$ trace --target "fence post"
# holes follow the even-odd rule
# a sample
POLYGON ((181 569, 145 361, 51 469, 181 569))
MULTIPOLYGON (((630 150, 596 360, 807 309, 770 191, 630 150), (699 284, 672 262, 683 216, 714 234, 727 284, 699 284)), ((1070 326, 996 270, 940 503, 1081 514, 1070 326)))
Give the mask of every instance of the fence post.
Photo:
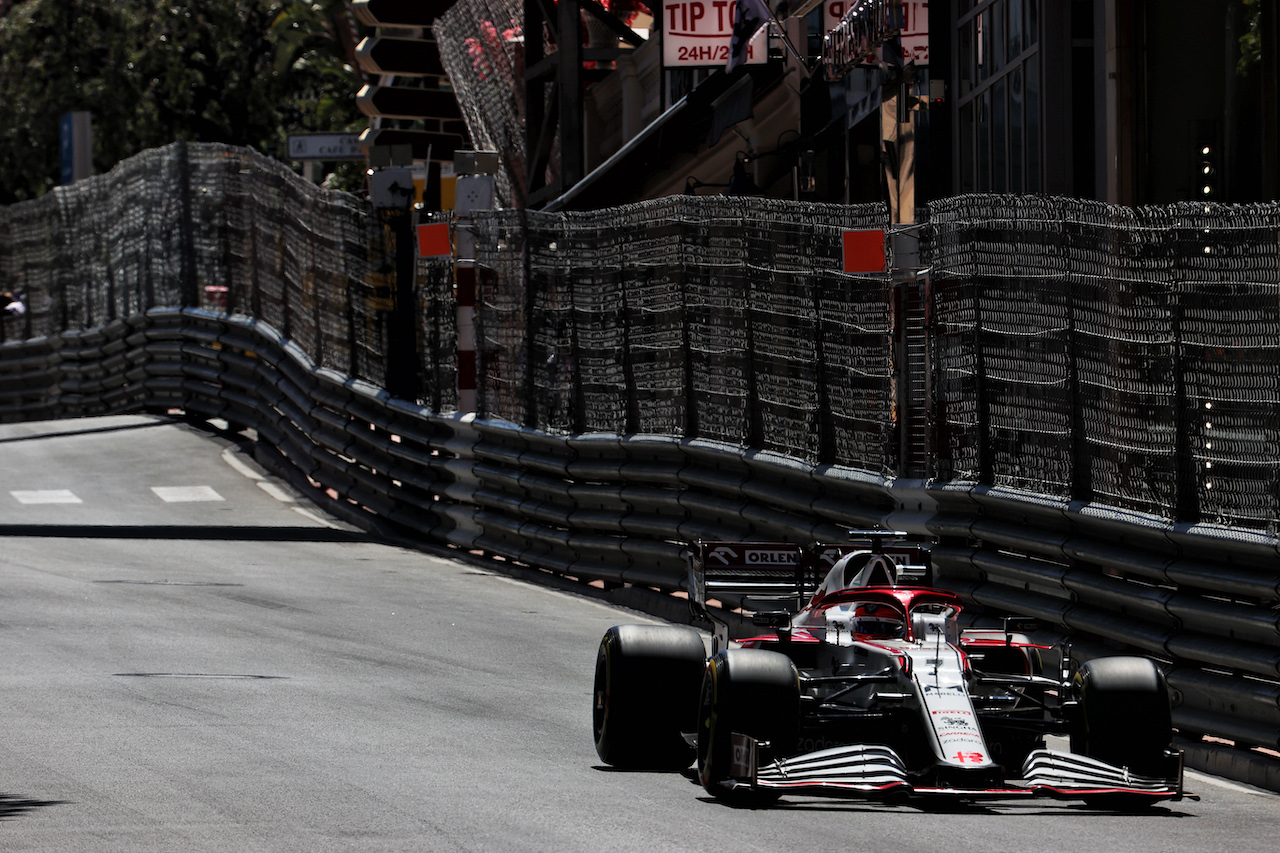
POLYGON ((520 207, 519 212, 521 227, 524 236, 523 277, 525 292, 524 320, 525 326, 524 332, 526 353, 523 395, 524 413, 524 426, 530 428, 537 427, 537 403, 534 340, 534 330, 536 326, 536 291, 532 260, 533 246, 535 238, 526 207, 520 207))
POLYGON ((456 362, 458 407, 461 412, 476 412, 478 378, 477 372, 476 299, 476 270, 478 254, 474 229, 475 213, 492 210, 496 196, 495 175, 498 167, 498 156, 495 151, 455 151, 454 168, 456 177, 454 210, 456 218, 457 251, 456 258, 456 362))
MULTIPOLYGON (((180 251, 179 284, 182 307, 189 308, 198 306, 197 284, 193 227, 191 173, 189 146, 185 140, 180 140, 177 144, 178 191, 180 210, 179 233, 180 251)), ((149 299, 146 308, 152 308, 153 295, 148 293, 149 299)))
POLYGON ((832 370, 827 360, 825 342, 826 331, 822 304, 823 288, 828 279, 819 278, 811 286, 812 304, 815 318, 816 404, 818 415, 817 421, 818 437, 817 462, 820 466, 833 464, 835 460, 835 433, 834 418, 830 414, 830 375, 832 370))
POLYGON ((985 370, 982 304, 982 278, 976 277, 972 280, 974 325, 974 376, 978 438, 977 458, 978 466, 978 483, 991 486, 994 478, 994 467, 991 448, 990 421, 990 404, 985 370))
POLYGON ((1171 284, 1170 305, 1172 359, 1174 390, 1174 443, 1176 519, 1180 523, 1194 524, 1200 521, 1199 493, 1191 442, 1192 427, 1184 372, 1182 322, 1183 309, 1179 281, 1175 279, 1171 284))
POLYGON ((386 373, 387 389, 393 396, 408 400, 416 400, 418 391, 417 374, 418 356, 416 319, 414 315, 414 285, 416 258, 413 243, 413 226, 411 214, 407 209, 383 211, 384 222, 388 224, 395 241, 395 280, 387 346, 387 363, 386 373))
POLYGON ((679 286, 681 314, 682 349, 684 356, 684 379, 685 411, 684 438, 695 438, 698 434, 698 416, 694 383, 695 373, 692 350, 692 337, 690 328, 687 263, 687 252, 686 247, 688 242, 687 219, 682 217, 679 234, 681 262, 677 271, 679 286))
MULTIPOLYGON (((633 283, 638 284, 642 277, 647 279, 647 275, 642 269, 638 275, 631 274, 631 268, 626 262, 626 253, 620 249, 623 229, 615 227, 609 229, 611 262, 617 264, 619 272, 619 291, 621 303, 620 319, 621 335, 621 356, 625 396, 625 418, 624 433, 629 435, 640 432, 640 410, 635 372, 634 356, 631 343, 632 319, 628 296, 633 283)), ((641 229, 648 228, 648 223, 644 222, 630 227, 641 229)))
POLYGON ((1079 374, 1079 338, 1076 325, 1076 290, 1072 266, 1073 259, 1067 221, 1064 216, 1059 222, 1059 249, 1067 274, 1063 279, 1067 338, 1066 345, 1067 391, 1070 408, 1071 436, 1071 472, 1070 493, 1072 500, 1087 503, 1093 501, 1092 468, 1086 421, 1084 414, 1085 402, 1082 398, 1079 374))
POLYGON ((768 262, 773 246, 766 242, 765 229, 753 228, 757 221, 747 215, 740 207, 737 212, 742 216, 745 236, 743 271, 741 286, 745 338, 744 342, 745 354, 744 360, 747 428, 745 432, 748 445, 753 448, 764 447, 766 439, 763 420, 761 416, 759 390, 755 352, 755 307, 757 303, 755 295, 753 267, 758 265, 762 269, 770 269, 768 262))
POLYGON ((413 290, 416 261, 411 210, 415 190, 410 170, 401 166, 376 170, 370 179, 370 195, 380 223, 390 235, 394 243, 393 256, 394 285, 391 292, 385 372, 386 389, 392 396, 408 400, 417 400, 417 380, 417 325, 413 309, 415 303, 413 290))
POLYGON ((929 379, 928 354, 924 333, 924 299, 919 277, 921 268, 919 235, 915 229, 896 231, 891 234, 892 334, 894 349, 894 366, 897 391, 894 403, 897 411, 897 462, 894 470, 899 477, 922 478, 925 474, 927 452, 926 433, 929 379))
MULTIPOLYGON (((567 415, 570 420, 572 433, 579 434, 585 432, 587 400, 582 381, 582 353, 580 344, 579 321, 582 315, 578 310, 578 291, 581 284, 581 276, 572 270, 568 276, 570 354, 569 365, 571 379, 570 396, 567 415)), ((566 233, 565 242, 572 245, 571 240, 596 240, 596 236, 587 237, 583 228, 579 227, 571 237, 566 233)), ((566 231, 574 226, 566 221, 566 231)), ((597 244, 592 246, 593 250, 599 248, 597 244)))

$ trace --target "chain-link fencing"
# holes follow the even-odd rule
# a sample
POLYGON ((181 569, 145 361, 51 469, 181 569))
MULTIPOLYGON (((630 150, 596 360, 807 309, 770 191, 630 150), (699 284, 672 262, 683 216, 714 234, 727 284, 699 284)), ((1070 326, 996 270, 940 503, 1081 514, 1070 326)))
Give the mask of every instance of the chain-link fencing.
POLYGON ((503 152, 502 167, 496 177, 498 198, 508 207, 521 207, 527 182, 525 163, 525 107, 524 0, 460 0, 435 20, 432 28, 443 65, 458 99, 469 134, 478 149, 503 152))
MULTIPOLYGON (((263 320, 303 349, 317 365, 379 385, 386 385, 396 246, 394 235, 359 196, 324 189, 300 178, 284 165, 249 150, 218 145, 177 143, 129 158, 109 173, 57 189, 37 200, 0 208, 0 287, 20 295, 28 311, 0 322, 0 342, 96 327, 158 307, 196 307, 263 320)), ((419 329, 417 377, 420 396, 446 411, 456 406, 456 315, 451 262, 447 258, 418 260, 413 324, 419 329)))
MULTIPOLYGON (((266 157, 222 146, 179 144, 135 157, 107 174, 0 211, 0 287, 19 292, 27 311, 0 319, 0 421, 176 408, 253 427, 277 469, 348 517, 588 579, 677 590, 684 579, 683 542, 720 537, 832 541, 850 528, 882 524, 931 541, 935 580, 981 608, 1036 616, 1084 643, 1120 644, 1166 662, 1179 729, 1276 749, 1280 744, 1280 589, 1276 569, 1280 497, 1280 206, 1179 205, 1135 210, 1083 200, 970 195, 933 204, 927 225, 888 235, 899 255, 877 274, 843 273, 844 233, 887 228, 886 209, 719 197, 670 197, 614 209, 554 214, 508 209, 476 217, 478 417, 457 413, 458 311, 452 258, 416 258, 409 306, 402 287, 413 220, 372 211, 362 199, 314 187, 266 157)), ((450 214, 401 214, 451 224, 450 214)))
POLYGON ((835 463, 890 474, 895 467, 891 276, 842 273, 842 235, 845 230, 887 227, 887 211, 882 205, 838 206, 723 197, 675 196, 602 211, 548 214, 535 211, 505 210, 479 220, 479 414, 563 434, 586 432, 645 433, 704 438, 779 452, 809 463, 835 463))
POLYGON ((934 204, 924 246, 931 266, 937 472, 940 479, 975 482, 1136 511, 1183 522, 1213 522, 1275 532, 1280 483, 1280 206, 1179 205, 1137 210, 1081 200, 1006 196, 964 196, 934 204))

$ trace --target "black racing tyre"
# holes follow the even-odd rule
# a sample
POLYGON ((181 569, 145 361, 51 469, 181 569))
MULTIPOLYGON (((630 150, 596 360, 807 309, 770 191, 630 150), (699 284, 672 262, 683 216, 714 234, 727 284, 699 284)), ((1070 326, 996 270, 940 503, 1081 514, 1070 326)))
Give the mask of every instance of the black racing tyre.
POLYGON ((1164 676, 1151 660, 1140 657, 1107 657, 1090 660, 1081 666, 1075 676, 1081 712, 1072 735, 1072 750, 1141 775, 1163 776, 1166 766, 1164 751, 1173 742, 1170 702, 1164 676))
POLYGON ((611 628, 602 639, 598 651, 595 671, 593 713, 593 731, 597 753, 607 765, 631 769, 679 770, 690 766, 695 752, 681 734, 693 731, 699 687, 707 656, 700 634, 691 628, 656 625, 622 625, 611 628))
POLYGON ((800 696, 797 670, 793 662, 781 653, 758 649, 731 649, 720 652, 708 664, 703 678, 698 718, 698 768, 700 781, 708 793, 720 800, 737 805, 755 805, 777 799, 777 792, 746 789, 731 786, 733 750, 731 736, 735 733, 749 736, 761 742, 757 763, 762 766, 777 757, 785 757, 793 752, 798 734, 800 696))

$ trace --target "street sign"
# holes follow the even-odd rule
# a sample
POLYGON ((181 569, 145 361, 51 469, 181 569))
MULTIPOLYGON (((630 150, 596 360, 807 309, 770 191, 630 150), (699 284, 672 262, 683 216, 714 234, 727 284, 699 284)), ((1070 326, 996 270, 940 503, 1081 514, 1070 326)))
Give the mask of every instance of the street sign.
POLYGON ((359 145, 359 133, 299 133, 289 135, 287 144, 289 158, 296 161, 311 160, 331 161, 364 159, 364 154, 359 145))
POLYGON ((402 76, 444 75, 444 70, 437 46, 433 40, 372 36, 363 39, 357 47, 356 56, 358 64, 365 70, 377 74, 391 74, 402 76))
MULTIPOLYGON (((733 14, 736 3, 725 0, 662 0, 662 66, 667 67, 689 67, 724 66, 728 58, 733 29, 733 14)), ((763 64, 767 62, 768 26, 763 26, 749 42, 745 64, 763 64)))
POLYGON ((417 225, 418 251, 419 257, 444 257, 453 255, 453 246, 448 222, 417 225))
POLYGON ((918 66, 929 65, 928 0, 828 0, 823 4, 824 58, 828 79, 837 79, 855 66, 885 63, 894 66, 914 63, 918 66))
POLYGON ((360 145, 364 150, 374 146, 384 146, 407 145, 412 147, 412 160, 452 161, 455 151, 465 147, 463 136, 447 133, 435 133, 426 131, 372 128, 360 134, 360 145))
POLYGON ((357 95, 357 106, 366 115, 372 117, 415 119, 431 118, 436 119, 461 119, 461 111, 453 90, 388 86, 376 86, 364 85, 357 95))
POLYGON ((443 14, 454 5, 455 0, 354 0, 350 4, 351 12, 364 24, 371 26, 425 27, 431 25, 435 18, 443 14))

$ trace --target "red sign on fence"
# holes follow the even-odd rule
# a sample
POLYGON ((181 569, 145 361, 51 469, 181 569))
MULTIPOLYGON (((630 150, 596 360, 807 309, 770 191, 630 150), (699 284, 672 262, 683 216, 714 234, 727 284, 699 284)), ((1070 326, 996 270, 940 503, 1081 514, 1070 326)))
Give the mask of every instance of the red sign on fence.
POLYGON ((843 261, 845 273, 877 273, 886 271, 885 233, 882 229, 874 230, 851 230, 843 232, 843 261))
POLYGON ((420 257, 436 257, 449 256, 453 254, 453 248, 448 223, 435 223, 417 226, 418 252, 420 257))

